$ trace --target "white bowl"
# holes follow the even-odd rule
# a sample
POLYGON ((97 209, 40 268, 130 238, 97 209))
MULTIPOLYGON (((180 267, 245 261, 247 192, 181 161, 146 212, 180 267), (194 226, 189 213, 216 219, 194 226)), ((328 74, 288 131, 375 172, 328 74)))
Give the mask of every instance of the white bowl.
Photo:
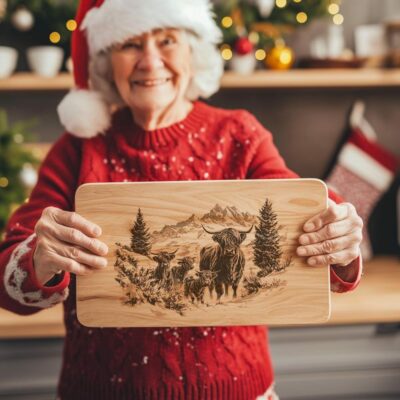
POLYGON ((18 54, 17 50, 13 48, 5 46, 0 46, 0 78, 6 78, 10 76, 14 71, 16 67, 17 64, 18 54))
POLYGON ((234 54, 231 60, 230 61, 230 66, 231 70, 239 74, 244 75, 248 75, 254 72, 256 65, 257 61, 255 57, 253 52, 250 53, 245 55, 242 55, 234 54))
POLYGON ((56 76, 59 72, 61 68, 64 56, 64 51, 62 48, 55 46, 35 46, 27 49, 27 55, 28 63, 32 71, 39 75, 46 77, 52 77, 56 76))

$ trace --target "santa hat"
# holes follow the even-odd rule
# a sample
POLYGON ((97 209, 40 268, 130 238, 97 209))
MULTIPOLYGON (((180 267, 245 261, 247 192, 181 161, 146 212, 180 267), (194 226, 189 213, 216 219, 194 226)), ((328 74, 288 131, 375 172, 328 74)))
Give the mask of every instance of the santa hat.
POLYGON ((221 40, 221 32, 214 20, 210 0, 81 0, 76 14, 77 29, 72 33, 71 53, 73 64, 73 70, 76 88, 72 90, 66 95, 57 108, 60 121, 69 132, 80 137, 89 138, 105 132, 109 128, 111 121, 110 106, 100 92, 92 90, 89 83, 89 62, 90 56, 107 49, 115 43, 120 43, 129 38, 157 28, 181 28, 189 30, 198 36, 202 41, 215 45, 221 40))

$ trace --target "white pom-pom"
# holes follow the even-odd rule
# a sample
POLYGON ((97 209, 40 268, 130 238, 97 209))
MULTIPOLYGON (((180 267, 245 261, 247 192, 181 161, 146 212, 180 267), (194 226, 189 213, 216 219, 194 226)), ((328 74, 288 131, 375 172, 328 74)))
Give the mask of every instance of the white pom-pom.
POLYGON ((81 89, 74 89, 67 94, 58 106, 57 109, 60 121, 69 133, 82 138, 89 138, 94 137, 98 134, 104 134, 109 127, 111 122, 111 114, 108 106, 99 92, 81 89))

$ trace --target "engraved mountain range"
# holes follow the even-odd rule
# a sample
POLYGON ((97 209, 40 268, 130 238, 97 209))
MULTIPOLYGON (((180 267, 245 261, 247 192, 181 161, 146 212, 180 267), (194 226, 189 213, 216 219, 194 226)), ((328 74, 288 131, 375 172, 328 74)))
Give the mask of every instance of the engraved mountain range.
POLYGON ((177 238, 192 232, 199 232, 200 229, 199 237, 203 236, 204 231, 202 229, 201 225, 216 225, 222 229, 225 227, 249 227, 258 223, 258 217, 247 212, 241 212, 234 206, 230 206, 222 207, 217 203, 209 212, 200 217, 193 214, 187 219, 179 222, 174 225, 165 225, 160 231, 153 231, 151 236, 154 241, 158 241, 166 239, 177 238))

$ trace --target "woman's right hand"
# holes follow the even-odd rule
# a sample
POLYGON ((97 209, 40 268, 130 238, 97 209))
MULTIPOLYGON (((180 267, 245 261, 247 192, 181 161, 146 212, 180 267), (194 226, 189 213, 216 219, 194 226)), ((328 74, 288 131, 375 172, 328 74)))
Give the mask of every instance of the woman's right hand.
POLYGON ((35 232, 37 237, 36 246, 33 257, 33 261, 37 279, 41 284, 45 284, 56 274, 62 271, 67 271, 79 275, 87 275, 93 273, 95 269, 99 269, 107 266, 107 260, 104 256, 108 253, 108 245, 95 238, 101 235, 101 228, 75 212, 64 211, 55 207, 48 207, 43 210, 41 217, 37 222, 35 226, 35 232))

